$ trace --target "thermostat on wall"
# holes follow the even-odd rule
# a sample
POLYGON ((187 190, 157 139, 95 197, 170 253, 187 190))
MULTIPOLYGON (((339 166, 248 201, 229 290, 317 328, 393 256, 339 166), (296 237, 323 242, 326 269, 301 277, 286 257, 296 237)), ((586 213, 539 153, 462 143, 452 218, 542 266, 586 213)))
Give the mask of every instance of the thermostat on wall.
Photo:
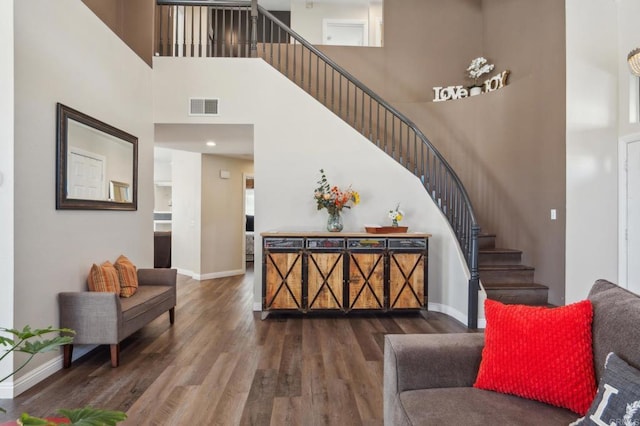
POLYGON ((230 171, 226 170, 220 170, 220 178, 223 179, 229 179, 230 177, 230 171))

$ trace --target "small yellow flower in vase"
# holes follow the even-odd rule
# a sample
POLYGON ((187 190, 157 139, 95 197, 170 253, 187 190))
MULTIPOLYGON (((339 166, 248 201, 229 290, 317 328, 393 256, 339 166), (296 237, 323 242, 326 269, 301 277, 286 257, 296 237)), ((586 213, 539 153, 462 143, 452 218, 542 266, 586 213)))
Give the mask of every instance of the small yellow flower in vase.
POLYGON ((399 226, 399 222, 403 219, 404 215, 403 211, 399 209, 400 204, 399 202, 394 210, 390 210, 388 215, 389 217, 392 221, 392 227, 397 227, 399 226))

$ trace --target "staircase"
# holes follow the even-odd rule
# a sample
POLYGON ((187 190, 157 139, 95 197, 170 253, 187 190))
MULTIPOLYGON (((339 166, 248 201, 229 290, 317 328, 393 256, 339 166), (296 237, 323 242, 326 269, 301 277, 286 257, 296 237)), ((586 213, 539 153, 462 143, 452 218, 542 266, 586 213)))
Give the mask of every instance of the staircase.
POLYGON ((257 0, 248 2, 193 0, 156 0, 156 53, 162 56, 250 57, 263 59, 419 178, 428 194, 451 225, 470 272, 468 287, 468 328, 477 328, 477 301, 480 278, 489 298, 508 303, 519 303, 533 305, 547 305, 548 287, 534 283, 534 268, 521 264, 521 252, 517 250, 495 248, 495 235, 486 234, 479 236, 480 228, 466 190, 455 172, 440 153, 413 122, 275 17, 257 4, 257 0))
POLYGON ((521 264, 522 251, 513 249, 495 247, 496 236, 492 234, 480 234, 478 239, 479 249, 479 268, 480 279, 489 299, 496 300, 506 304, 514 304, 537 305, 543 306, 548 304, 548 287, 534 282, 534 276, 535 268, 521 264))

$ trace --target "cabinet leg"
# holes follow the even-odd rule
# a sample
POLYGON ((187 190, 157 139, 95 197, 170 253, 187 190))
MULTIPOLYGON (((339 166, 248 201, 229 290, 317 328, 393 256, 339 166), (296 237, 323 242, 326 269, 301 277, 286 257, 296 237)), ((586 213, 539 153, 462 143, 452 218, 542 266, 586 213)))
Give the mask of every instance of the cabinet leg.
POLYGON ((175 321, 175 307, 171 307, 169 311, 170 323, 171 324, 173 325, 175 321))

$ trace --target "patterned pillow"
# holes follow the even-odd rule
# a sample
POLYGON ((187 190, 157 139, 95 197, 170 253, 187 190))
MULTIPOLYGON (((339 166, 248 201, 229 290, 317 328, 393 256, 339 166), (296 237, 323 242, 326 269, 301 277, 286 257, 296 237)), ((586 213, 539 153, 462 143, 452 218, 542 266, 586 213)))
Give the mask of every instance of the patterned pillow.
POLYGON ((117 272, 114 266, 110 262, 106 261, 101 265, 93 264, 90 271, 87 281, 88 287, 90 291, 101 292, 110 292, 118 294, 120 293, 120 286, 117 272))
POLYGON ((474 387, 518 396, 543 402, 568 409, 582 415, 586 413, 596 393, 596 387, 592 349, 592 332, 591 328, 593 313, 591 302, 587 300, 558 308, 535 307, 520 305, 507 305, 491 300, 486 300, 485 305, 486 328, 485 333, 485 343, 478 375, 474 387))
POLYGON ((571 424, 573 425, 640 425, 640 371, 629 365, 611 351, 606 358, 604 373, 599 385, 598 392, 586 416, 571 424))
POLYGON ((118 276, 120 288, 120 297, 129 297, 136 293, 138 286, 137 270, 135 266, 128 258, 123 255, 120 255, 114 265, 118 276))

